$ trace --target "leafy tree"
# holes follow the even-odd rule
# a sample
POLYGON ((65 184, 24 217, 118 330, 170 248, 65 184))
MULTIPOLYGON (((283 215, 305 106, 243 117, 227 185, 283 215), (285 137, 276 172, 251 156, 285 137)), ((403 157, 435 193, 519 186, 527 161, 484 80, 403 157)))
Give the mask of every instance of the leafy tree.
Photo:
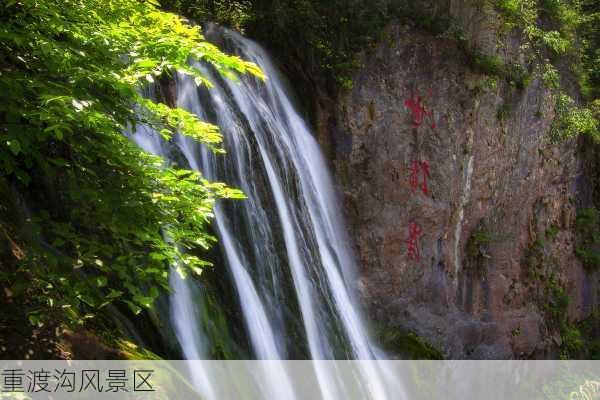
POLYGON ((148 124, 168 140, 176 132, 192 137, 218 152, 221 139, 217 127, 198 120, 193 114, 141 97, 142 89, 158 77, 176 71, 193 76, 199 85, 210 85, 203 75, 187 62, 191 59, 207 62, 225 76, 234 79, 240 72, 263 76, 255 64, 225 54, 204 39, 199 29, 173 14, 161 11, 154 0, 6 0, 0 12, 0 150, 0 234, 9 239, 12 252, 1 260, 0 283, 14 296, 27 296, 37 308, 25 309, 32 324, 43 324, 43 314, 65 312, 74 321, 80 322, 97 310, 116 300, 126 303, 135 314, 150 306, 161 290, 168 288, 169 267, 177 264, 180 274, 197 273, 209 263, 202 259, 202 249, 208 248, 215 240, 207 230, 214 201, 219 198, 241 198, 241 193, 222 184, 208 182, 199 173, 166 165, 164 161, 141 150, 122 134, 141 123, 148 124))
POLYGON ((248 32, 250 36, 264 43, 282 60, 290 73, 303 80, 319 80, 320 87, 331 83, 334 87, 351 88, 351 75, 359 65, 357 55, 361 51, 376 43, 385 23, 388 0, 193 0, 162 0, 162 4, 169 9, 174 10, 199 21, 210 20, 248 32))
POLYGON ((543 82, 556 93, 555 117, 549 138, 556 141, 573 138, 581 134, 588 135, 596 144, 600 142, 599 100, 597 99, 598 85, 597 71, 599 66, 597 25, 598 19, 598 7, 595 2, 586 0, 492 0, 503 18, 504 28, 508 30, 522 30, 535 58, 535 62, 541 66, 543 82))

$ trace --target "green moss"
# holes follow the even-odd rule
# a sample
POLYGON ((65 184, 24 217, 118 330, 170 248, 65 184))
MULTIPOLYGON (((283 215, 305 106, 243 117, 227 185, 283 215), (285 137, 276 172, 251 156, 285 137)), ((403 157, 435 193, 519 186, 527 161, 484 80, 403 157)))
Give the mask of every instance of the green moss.
POLYGON ((545 234, 546 238, 547 238, 550 240, 554 240, 558 234, 559 233, 559 229, 556 225, 552 225, 546 229, 545 234))
POLYGON ((584 247, 578 247, 575 249, 575 253, 582 262, 587 269, 593 270, 597 270, 600 266, 600 253, 595 250, 591 250, 584 247))
POLYGON ((579 323, 578 326, 584 339, 584 347, 586 350, 586 359, 600 360, 600 310, 596 309, 589 317, 579 323))
POLYGON ((149 350, 141 347, 127 340, 121 338, 114 341, 115 348, 120 351, 120 353, 124 355, 126 359, 131 360, 161 360, 162 358, 149 350))
POLYGON ((533 276, 537 276, 537 271, 543 267, 545 263, 544 243, 541 239, 537 239, 525 250, 524 259, 524 264, 528 273, 533 276))
POLYGON ((504 63, 500 57, 496 55, 489 55, 477 50, 473 50, 470 56, 471 67, 476 71, 487 75, 496 76, 502 76, 504 73, 505 67, 504 63))
POLYGON ((468 256, 474 258, 479 256, 481 251, 480 247, 489 244, 492 240, 491 236, 487 231, 476 230, 470 237, 467 244, 467 252, 468 256))
POLYGON ((440 360, 444 359, 444 353, 415 333, 396 328, 384 328, 378 330, 377 335, 379 342, 385 350, 391 353, 400 355, 406 359, 417 359, 440 360))
POLYGON ((496 115, 497 119, 500 121, 506 121, 510 115, 512 111, 512 107, 508 101, 505 101, 498 109, 496 115))
POLYGON ((550 329, 558 331, 561 337, 560 352, 561 359, 567 359, 575 357, 583 350, 584 343, 581 332, 577 326, 568 320, 568 307, 570 303, 570 299, 565 290, 557 281, 555 277, 551 277, 547 289, 547 301, 544 306, 546 311, 547 319, 550 329))
POLYGON ((488 54, 468 46, 464 48, 467 55, 469 66, 475 71, 490 76, 496 76, 504 79, 511 86, 519 90, 524 90, 530 84, 533 75, 522 65, 515 63, 505 63, 498 55, 492 54, 488 54))
POLYGON ((577 215, 575 226, 575 230, 577 237, 577 242, 575 248, 575 253, 582 262, 585 268, 589 271, 597 271, 600 267, 600 215, 598 211, 595 207, 581 209, 577 215))
POLYGON ((495 242, 500 242, 509 238, 506 234, 497 232, 489 228, 482 222, 468 239, 466 248, 467 256, 466 269, 479 273, 483 273, 486 258, 490 258, 488 246, 495 242))

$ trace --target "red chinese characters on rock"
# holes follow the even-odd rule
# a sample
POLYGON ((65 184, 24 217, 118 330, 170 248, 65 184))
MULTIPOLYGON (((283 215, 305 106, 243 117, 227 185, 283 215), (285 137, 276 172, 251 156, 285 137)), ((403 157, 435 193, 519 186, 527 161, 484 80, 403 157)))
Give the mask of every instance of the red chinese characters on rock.
POLYGON ((418 240, 422 233, 422 228, 417 224, 412 221, 409 225, 409 237, 407 241, 407 256, 409 260, 416 261, 420 261, 420 255, 418 247, 418 240))
POLYGON ((421 190, 424 195, 428 195, 428 191, 427 180, 429 177, 429 165, 427 161, 416 160, 412 162, 409 168, 410 172, 409 182, 412 192, 416 193, 420 185, 421 190), (420 177, 422 177, 422 181, 420 182, 420 177))
MULTIPOLYGON (((429 117, 431 121, 430 128, 435 128, 436 126, 432 110, 427 111, 423 102, 423 98, 420 96, 413 93, 410 98, 405 100, 404 104, 411 112, 413 119, 413 127, 420 127, 426 118, 429 117)), ((428 96, 431 97, 431 92, 428 96)))

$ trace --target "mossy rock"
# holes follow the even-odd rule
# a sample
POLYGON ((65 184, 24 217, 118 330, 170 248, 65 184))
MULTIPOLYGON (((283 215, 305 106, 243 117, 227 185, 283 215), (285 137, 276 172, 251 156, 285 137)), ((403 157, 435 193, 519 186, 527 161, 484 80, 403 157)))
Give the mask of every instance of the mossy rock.
POLYGON ((595 207, 580 209, 577 215, 575 226, 575 230, 577 237, 577 243, 575 249, 575 253, 582 262, 585 268, 589 271, 597 271, 600 267, 600 214, 595 207))
POLYGON ((386 351, 396 354, 406 359, 443 360, 445 355, 437 348, 415 333, 397 328, 386 328, 379 331, 378 339, 381 344, 386 351))

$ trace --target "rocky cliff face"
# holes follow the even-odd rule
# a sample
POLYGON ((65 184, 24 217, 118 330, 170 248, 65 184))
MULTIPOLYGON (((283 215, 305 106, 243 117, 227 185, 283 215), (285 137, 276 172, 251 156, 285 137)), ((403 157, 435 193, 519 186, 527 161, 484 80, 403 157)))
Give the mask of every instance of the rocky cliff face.
MULTIPOLYGON (((331 150, 334 168, 340 182, 360 264, 360 289, 375 321, 387 327, 414 331, 441 349, 449 358, 505 358, 554 357, 563 340, 555 315, 564 312, 572 322, 584 318, 598 301, 598 275, 589 275, 574 255, 574 226, 581 169, 574 142, 552 145, 546 137, 553 117, 554 97, 535 76, 524 89, 513 88, 505 81, 473 72, 466 57, 453 40, 436 37, 426 32, 395 25, 388 28, 385 40, 364 58, 364 67, 355 75, 353 89, 343 95, 334 106, 321 109, 318 126, 319 135, 331 150), (572 298, 567 310, 560 307, 562 293, 572 298)), ((468 28, 484 48, 492 46, 493 36, 472 25, 468 28)), ((517 43, 505 47, 503 58, 519 58, 517 43)))

